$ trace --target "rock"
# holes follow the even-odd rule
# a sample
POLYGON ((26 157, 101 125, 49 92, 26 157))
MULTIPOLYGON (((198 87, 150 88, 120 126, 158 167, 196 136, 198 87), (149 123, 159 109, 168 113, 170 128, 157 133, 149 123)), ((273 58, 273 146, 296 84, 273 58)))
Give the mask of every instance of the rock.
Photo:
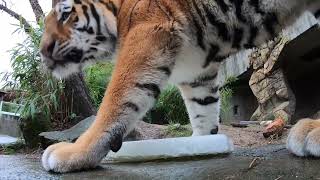
POLYGON ((288 113, 283 109, 278 109, 280 110, 275 110, 273 113, 275 117, 280 117, 287 123, 290 118, 291 118, 289 113, 288 113))
POLYGON ((283 89, 280 89, 276 91, 276 95, 280 98, 287 99, 289 98, 288 94, 289 94, 287 89, 285 88, 281 88, 283 89))
POLYGON ((17 143, 19 140, 18 138, 9 136, 7 135, 1 135, 0 133, 0 146, 6 146, 17 143))
POLYGON ((143 121, 138 121, 136 125, 136 128, 124 139, 127 140, 138 140, 157 139, 161 139, 165 137, 166 135, 166 131, 165 133, 166 126, 154 124, 147 123, 143 121))
MULTIPOLYGON (((95 119, 95 116, 91 116, 81 121, 77 124, 71 128, 63 131, 42 132, 38 135, 42 138, 41 144, 42 142, 43 147, 45 147, 53 143, 64 141, 70 142, 74 142, 78 137, 88 129, 95 119)), ((125 139, 126 140, 130 140, 130 141, 134 140, 155 139, 163 138, 165 135, 165 130, 164 132, 165 127, 160 125, 149 124, 142 121, 138 121, 136 127, 125 139)))
POLYGON ((285 125, 285 121, 281 118, 279 118, 277 119, 267 126, 263 133, 263 136, 266 138, 268 138, 273 135, 277 135, 281 136, 283 132, 285 125))
MULTIPOLYGON (((254 114, 251 119, 262 121, 270 114, 272 114, 276 117, 281 117, 290 122, 295 112, 296 101, 295 97, 286 80, 283 70, 279 66, 280 63, 278 59, 283 49, 288 42, 307 30, 314 25, 318 21, 309 13, 304 13, 294 24, 283 31, 282 36, 261 46, 260 48, 254 50, 250 56, 250 64, 253 70, 253 72, 249 84, 259 103, 259 107, 254 114)), ((297 55, 293 49, 290 53, 293 56, 297 55)), ((296 52, 299 52, 298 48, 296 52)))
POLYGON ((42 118, 44 116, 40 114, 36 114, 35 119, 37 120, 34 120, 31 118, 22 119, 21 122, 20 127, 27 147, 28 146, 30 148, 38 148, 41 143, 41 138, 38 134, 49 129, 50 126, 48 121, 47 121, 42 118))
POLYGON ((261 117, 261 113, 262 114, 260 106, 258 106, 258 107, 253 114, 250 119, 250 121, 259 121, 261 117))
POLYGON ((25 141, 23 139, 0 134, 0 154, 5 154, 10 155, 21 149, 25 147, 25 141))
POLYGON ((253 115, 251 119, 260 121, 267 120, 274 120, 266 118, 272 114, 276 117, 283 117, 286 121, 291 119, 295 109, 295 98, 286 80, 283 70, 276 65, 280 62, 276 62, 282 50, 289 40, 285 37, 281 37, 264 45, 260 48, 255 50, 250 57, 250 63, 253 69, 253 73, 250 79, 249 84, 252 91, 258 100, 259 106, 253 115))
POLYGON ((62 131, 43 132, 38 135, 48 140, 55 142, 59 142, 64 141, 71 142, 77 139, 81 134, 87 130, 95 119, 95 116, 91 116, 81 121, 77 124, 69 129, 62 131))

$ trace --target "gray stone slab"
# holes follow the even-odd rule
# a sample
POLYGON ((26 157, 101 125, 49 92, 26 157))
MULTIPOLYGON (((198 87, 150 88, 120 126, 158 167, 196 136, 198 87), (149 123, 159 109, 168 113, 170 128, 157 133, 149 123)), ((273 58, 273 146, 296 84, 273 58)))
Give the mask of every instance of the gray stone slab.
POLYGON ((71 128, 63 131, 59 131, 45 132, 40 133, 39 136, 41 136, 45 138, 46 139, 54 141, 68 141, 70 142, 76 139, 89 128, 92 123, 95 119, 95 116, 91 116, 83 120, 71 128))
POLYGON ((16 143, 20 140, 17 138, 6 135, 1 135, 0 133, 0 146, 4 146, 16 143))

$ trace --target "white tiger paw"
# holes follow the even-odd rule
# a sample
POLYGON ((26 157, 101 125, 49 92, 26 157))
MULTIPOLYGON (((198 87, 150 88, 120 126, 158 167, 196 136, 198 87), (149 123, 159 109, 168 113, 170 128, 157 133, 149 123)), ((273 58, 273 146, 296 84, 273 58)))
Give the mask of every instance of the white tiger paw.
POLYGON ((306 139, 305 147, 305 151, 310 155, 317 157, 320 157, 320 128, 315 128, 317 129, 312 130, 308 135, 306 139))
POLYGON ((44 152, 42 156, 42 164, 45 170, 47 171, 51 171, 59 173, 63 173, 68 172, 75 171, 83 169, 87 169, 96 167, 99 163, 101 158, 99 158, 92 156, 92 153, 89 153, 87 147, 81 147, 80 145, 72 143, 67 143, 63 142, 61 143, 55 144, 48 147, 44 152))
POLYGON ((289 134, 287 141, 287 148, 289 151, 297 156, 303 157, 310 156, 320 157, 320 120, 302 119, 292 128, 289 134))

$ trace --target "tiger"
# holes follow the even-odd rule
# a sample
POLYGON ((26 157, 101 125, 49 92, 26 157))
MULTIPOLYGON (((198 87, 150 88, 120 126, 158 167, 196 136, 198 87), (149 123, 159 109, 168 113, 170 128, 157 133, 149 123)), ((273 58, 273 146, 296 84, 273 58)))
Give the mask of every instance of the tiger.
MULTIPOLYGON (((219 85, 217 77, 220 64, 226 59, 242 50, 256 47, 274 38, 286 27, 294 23, 297 18, 306 10, 316 14, 320 8, 320 1, 316 0, 167 0, 54 0, 52 9, 44 20, 45 27, 40 46, 40 52, 42 61, 48 72, 59 78, 66 78, 72 74, 80 72, 87 65, 101 61, 114 60, 115 64, 112 76, 94 122, 74 143, 62 142, 49 146, 44 152, 41 159, 44 170, 62 173, 93 168, 97 166, 110 150, 116 153, 121 148, 123 139, 135 126, 136 122, 142 119, 147 112, 155 103, 160 94, 169 83, 177 86, 181 93, 187 109, 193 132, 192 136, 197 136, 217 134, 219 129, 219 85)), ((320 137, 317 133, 306 133, 314 127, 306 122, 291 134, 288 143, 292 152, 298 155, 304 155, 292 149, 302 149, 305 143, 301 143, 307 137, 320 137), (298 131, 307 127, 305 131, 298 131)), ((312 141, 312 145, 318 153, 320 149, 320 141, 312 141)), ((320 155, 316 153, 309 152, 313 155, 320 155)))
POLYGON ((302 157, 312 156, 313 157, 320 157, 320 119, 315 120, 315 119, 306 118, 298 121, 296 125, 292 128, 288 136, 287 141, 287 149, 291 152, 297 156, 302 157))

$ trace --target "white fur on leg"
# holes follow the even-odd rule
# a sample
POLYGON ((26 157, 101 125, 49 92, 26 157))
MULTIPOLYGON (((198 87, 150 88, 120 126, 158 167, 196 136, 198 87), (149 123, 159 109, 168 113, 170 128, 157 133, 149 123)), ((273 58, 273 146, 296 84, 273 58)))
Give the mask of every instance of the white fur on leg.
POLYGON ((190 119, 192 126, 193 133, 192 136, 210 135, 212 129, 217 128, 219 128, 219 105, 220 103, 218 102, 211 105, 206 106, 208 107, 196 108, 195 111, 196 109, 198 113, 202 113, 206 115, 205 117, 195 118, 196 117, 195 113, 190 112, 191 115, 190 119))
POLYGON ((320 157, 320 128, 316 128, 318 129, 315 129, 309 133, 306 139, 305 145, 305 149, 306 153, 310 154, 311 155, 316 157, 320 157))
POLYGON ((210 86, 208 87, 205 86, 193 88, 187 85, 184 85, 179 87, 182 93, 183 98, 188 111, 189 117, 192 127, 193 132, 192 136, 195 136, 210 135, 213 129, 214 129, 218 130, 219 126, 219 107, 220 101, 210 103, 203 105, 200 104, 192 99, 196 98, 197 99, 204 99, 208 97, 213 97, 218 99, 219 97, 219 93, 217 92, 214 93, 210 92, 210 86))
POLYGON ((307 155, 306 154, 304 148, 304 140, 300 140, 299 137, 296 136, 296 134, 292 134, 291 131, 288 137, 286 146, 289 151, 297 156, 303 157, 307 155))
POLYGON ((304 157, 309 155, 320 156, 320 120, 306 119, 302 119, 291 129, 287 140, 287 149, 294 154, 298 156, 304 157))
POLYGON ((311 123, 312 120, 308 119, 302 119, 291 129, 287 139, 287 149, 292 153, 298 156, 302 157, 307 155, 305 151, 305 140, 307 136, 310 131, 309 127, 308 129, 308 124, 311 123))
POLYGON ((95 145, 91 145, 89 144, 84 146, 78 143, 67 143, 63 142, 49 146, 45 151, 42 156, 42 165, 46 171, 51 171, 61 173, 74 171, 84 169, 93 168, 97 166, 100 162, 103 157, 107 154, 109 150, 105 147, 106 141, 107 143, 111 136, 106 136, 97 141, 95 145))
POLYGON ((55 162, 55 158, 53 158, 49 155, 53 155, 51 153, 56 149, 60 147, 69 144, 64 142, 62 143, 60 143, 49 146, 44 152, 42 156, 42 160, 41 158, 42 164, 43 166, 46 171, 48 171, 52 170, 51 167, 54 167, 55 162), (50 159, 52 160, 49 160, 50 159))

